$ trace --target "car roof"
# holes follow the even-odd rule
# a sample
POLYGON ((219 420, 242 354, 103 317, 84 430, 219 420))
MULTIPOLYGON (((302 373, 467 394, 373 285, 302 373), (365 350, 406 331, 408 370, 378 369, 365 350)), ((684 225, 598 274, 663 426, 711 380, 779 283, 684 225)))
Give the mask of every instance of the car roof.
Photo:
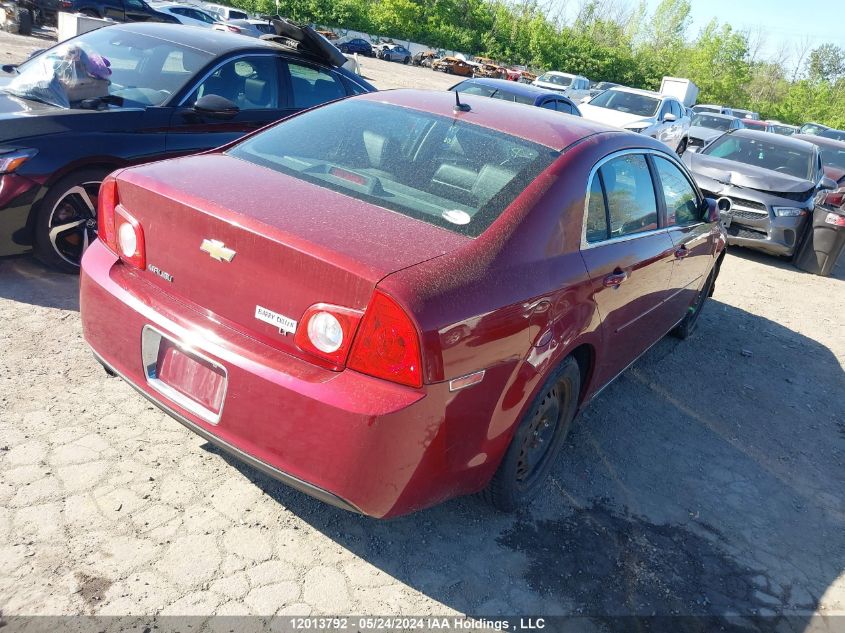
POLYGON ((472 83, 498 89, 505 90, 511 94, 528 97, 551 96, 557 98, 562 98, 568 100, 568 98, 558 92, 527 84, 500 79, 486 78, 473 78, 466 80, 460 84, 467 83, 472 83))
POLYGON ((845 141, 841 141, 833 138, 815 135, 795 134, 788 138, 792 138, 806 141, 816 145, 828 147, 832 149, 845 150, 845 141))
POLYGON ((626 92, 651 97, 658 99, 666 98, 668 97, 677 99, 669 95, 663 94, 656 92, 642 89, 632 88, 625 86, 615 86, 607 89, 610 91, 626 92))
POLYGON ((728 120, 737 120, 738 118, 736 116, 713 112, 697 112, 696 115, 703 115, 711 117, 728 120))
POLYGON ((105 27, 109 29, 120 30, 156 38, 176 45, 187 46, 216 56, 230 51, 262 49, 279 51, 280 47, 272 42, 255 38, 249 38, 239 34, 211 29, 188 28, 180 24, 136 22, 112 25, 105 27))
POLYGON ((777 141, 778 144, 787 148, 799 150, 811 151, 815 151, 814 143, 809 142, 796 137, 795 135, 789 136, 776 135, 769 132, 748 129, 746 128, 731 131, 732 136, 773 142, 777 141))
POLYGON ((461 94, 461 102, 469 104, 472 109, 468 112, 455 112, 455 93, 446 91, 440 92, 409 89, 399 89, 359 95, 351 99, 378 102, 418 110, 475 124, 528 140, 557 150, 561 150, 582 139, 600 133, 631 134, 645 147, 660 146, 664 144, 644 136, 626 132, 618 128, 579 117, 563 116, 558 112, 535 107, 531 116, 525 116, 525 105, 476 95, 461 94))

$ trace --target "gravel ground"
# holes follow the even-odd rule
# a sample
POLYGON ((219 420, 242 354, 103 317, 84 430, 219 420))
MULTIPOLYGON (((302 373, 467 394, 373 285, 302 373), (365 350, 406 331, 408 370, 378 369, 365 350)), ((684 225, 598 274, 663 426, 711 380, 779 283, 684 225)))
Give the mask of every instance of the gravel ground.
MULTIPOLYGON (((732 248, 693 340, 663 339, 605 392, 578 420, 542 497, 528 511, 512 516, 495 513, 475 498, 460 499, 408 517, 381 523, 336 510, 289 489, 226 457, 143 400, 129 386, 104 374, 81 339, 76 277, 50 273, 28 257, 0 259, 0 566, 0 608, 3 614, 437 614, 682 614, 791 615, 792 630, 802 631, 812 613, 845 615, 845 435, 842 319, 845 309, 843 266, 829 279, 807 275, 776 259, 732 248)), ((451 85, 453 77, 367 58, 363 73, 381 87, 451 85)))

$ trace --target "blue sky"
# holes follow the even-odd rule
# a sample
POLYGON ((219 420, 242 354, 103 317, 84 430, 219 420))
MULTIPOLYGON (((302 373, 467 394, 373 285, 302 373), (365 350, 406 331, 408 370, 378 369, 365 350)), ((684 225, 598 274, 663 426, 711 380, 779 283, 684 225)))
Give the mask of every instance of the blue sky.
MULTIPOLYGON (((810 38, 809 49, 829 41, 845 48, 845 30, 839 4, 842 0, 690 0, 692 8, 692 26, 689 34, 693 36, 714 17, 721 22, 728 22, 734 28, 755 33, 761 30, 765 36, 760 56, 769 57, 775 56, 783 44, 787 46, 791 57, 796 56, 799 48, 810 38)), ((566 13, 577 10, 581 0, 566 0, 566 13)), ((659 0, 646 0, 651 11, 659 4, 659 0)), ((632 6, 639 0, 627 0, 632 6)))

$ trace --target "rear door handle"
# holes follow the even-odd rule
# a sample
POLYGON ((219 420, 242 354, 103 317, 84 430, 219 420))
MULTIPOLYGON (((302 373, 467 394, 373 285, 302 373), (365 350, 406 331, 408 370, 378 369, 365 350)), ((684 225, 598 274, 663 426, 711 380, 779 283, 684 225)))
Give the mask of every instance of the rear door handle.
POLYGON ((628 273, 624 271, 617 269, 612 273, 606 276, 603 281, 603 286, 610 288, 615 288, 620 286, 628 277, 628 273))
POLYGON ((689 252, 685 245, 684 245, 675 251, 675 258, 678 259, 682 259, 688 256, 689 252))

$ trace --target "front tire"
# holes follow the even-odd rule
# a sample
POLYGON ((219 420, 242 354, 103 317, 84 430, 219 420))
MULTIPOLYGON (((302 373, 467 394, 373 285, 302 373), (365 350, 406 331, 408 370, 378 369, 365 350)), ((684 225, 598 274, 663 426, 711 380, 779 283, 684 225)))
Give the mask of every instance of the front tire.
POLYGON ((63 272, 78 273, 82 255, 97 234, 97 198, 100 185, 109 171, 100 169, 85 169, 71 174, 61 179, 51 186, 47 194, 39 205, 36 218, 33 250, 36 258, 49 267, 63 272))
POLYGON ((581 376, 579 366, 573 357, 567 357, 546 381, 521 421, 501 463, 486 489, 482 493, 483 498, 500 511, 511 512, 530 503, 540 490, 567 436, 576 413, 581 386, 581 376))
POLYGON ((671 331, 673 335, 682 340, 686 340, 692 335, 696 328, 700 314, 707 299, 711 296, 717 270, 716 266, 714 266, 692 304, 688 308, 683 320, 671 331))

